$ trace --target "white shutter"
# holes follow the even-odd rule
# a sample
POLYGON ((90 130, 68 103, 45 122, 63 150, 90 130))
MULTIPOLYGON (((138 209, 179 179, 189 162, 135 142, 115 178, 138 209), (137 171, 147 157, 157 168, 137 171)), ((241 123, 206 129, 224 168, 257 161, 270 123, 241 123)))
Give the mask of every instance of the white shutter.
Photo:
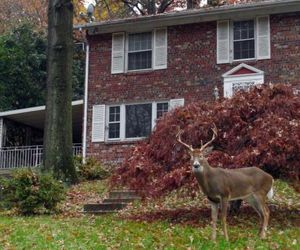
POLYGON ((125 43, 125 37, 124 33, 114 33, 112 36, 112 53, 111 72, 112 74, 119 73, 123 73, 124 71, 124 63, 125 43))
POLYGON ((218 64, 225 63, 229 63, 230 53, 230 43, 229 20, 225 20, 221 21, 218 21, 217 26, 217 62, 218 64))
POLYGON ((174 109, 181 106, 184 106, 184 99, 182 98, 180 99, 171 99, 169 103, 170 105, 170 110, 174 109))
POLYGON ((93 106, 92 119, 92 142, 103 142, 105 139, 105 105, 95 105, 93 106))
POLYGON ((165 28, 161 29, 156 29, 154 32, 154 59, 153 68, 156 69, 163 69, 167 68, 167 29, 165 28))
POLYGON ((270 46, 270 29, 269 16, 260 16, 262 17, 257 17, 257 59, 270 59, 271 55, 270 46))

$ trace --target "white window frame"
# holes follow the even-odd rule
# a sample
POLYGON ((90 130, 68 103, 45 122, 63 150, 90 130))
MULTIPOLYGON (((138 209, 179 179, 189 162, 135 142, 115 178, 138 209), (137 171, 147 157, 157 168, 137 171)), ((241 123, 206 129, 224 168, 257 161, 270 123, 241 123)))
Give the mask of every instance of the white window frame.
MULTIPOLYGON (((257 38, 256 33, 257 29, 256 22, 256 18, 252 19, 248 19, 236 20, 231 20, 230 25, 230 39, 231 39, 230 43, 231 49, 230 49, 232 61, 237 62, 241 61, 254 60, 257 58, 257 38), (253 58, 235 59, 234 58, 234 22, 239 22, 242 21, 253 21, 254 25, 254 56, 253 58)), ((253 39, 242 39, 238 41, 242 41, 251 40, 253 39)))
MULTIPOLYGON (((233 62, 249 61, 253 60, 252 61, 257 59, 257 30, 256 17, 254 18, 238 19, 230 20, 229 25, 231 26, 229 27, 230 33, 230 47, 229 51, 230 57, 230 61, 233 62), (234 22, 238 22, 240 21, 253 21, 254 23, 254 53, 255 57, 251 58, 239 59, 234 59, 234 22)), ((247 40, 251 40, 249 39, 244 39, 247 40)))
MULTIPOLYGON (((107 119, 106 125, 107 127, 107 136, 108 138, 109 126, 110 124, 114 124, 119 123, 120 125, 120 133, 121 131, 121 109, 120 105, 112 105, 106 108, 109 109, 105 112, 107 112, 107 117, 106 115, 107 119), (120 120, 118 122, 114 121, 114 122, 109 121, 110 117, 109 115, 110 113, 110 108, 112 108, 113 107, 120 107, 120 120)), ((110 139, 112 140, 120 140, 120 135, 119 137, 113 138, 110 139)))
POLYGON ((152 106, 152 115, 151 126, 151 130, 152 132, 155 128, 157 117, 157 104, 160 103, 168 103, 168 111, 170 111, 170 101, 165 100, 167 101, 155 101, 132 103, 115 104, 111 105, 106 105, 106 116, 107 118, 105 122, 106 123, 105 130, 105 141, 107 142, 128 141, 135 141, 147 138, 145 137, 140 137, 126 138, 126 106, 130 105, 134 105, 151 104, 152 106), (118 138, 109 138, 109 108, 112 107, 116 107, 119 106, 120 108, 120 137, 118 138))
MULTIPOLYGON (((126 33, 125 36, 125 73, 130 72, 137 72, 146 71, 150 71, 154 69, 153 64, 154 66, 154 30, 148 30, 141 32, 136 32, 126 33), (151 33, 151 68, 140 69, 130 70, 128 68, 128 64, 129 46, 129 35, 132 34, 138 34, 141 33, 151 33)), ((146 51, 150 51, 148 50, 143 50, 146 51)), ((143 52, 141 51, 136 51, 139 52, 143 52)))

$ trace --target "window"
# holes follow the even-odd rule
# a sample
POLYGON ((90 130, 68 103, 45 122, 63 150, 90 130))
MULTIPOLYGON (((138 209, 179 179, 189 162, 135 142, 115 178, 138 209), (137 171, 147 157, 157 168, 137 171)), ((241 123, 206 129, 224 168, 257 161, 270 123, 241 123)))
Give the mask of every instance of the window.
POLYGON ((91 141, 94 142, 117 141, 134 140, 147 137, 155 127, 156 120, 161 117, 170 110, 184 105, 184 98, 178 98, 176 99, 171 99, 168 101, 153 102, 132 104, 111 105, 99 104, 93 105, 92 114, 92 122, 91 141))
POLYGON ((157 119, 161 117, 167 112, 168 112, 169 106, 169 104, 167 103, 157 103, 157 115, 156 113, 157 119))
POLYGON ((217 22, 217 44, 216 48, 217 56, 216 54, 217 64, 230 63, 234 61, 254 59, 258 60, 269 59, 271 58, 271 53, 270 24, 270 20, 269 16, 259 16, 250 20, 221 20, 217 22))
POLYGON ((132 70, 151 69, 152 67, 152 32, 146 32, 148 33, 144 33, 130 34, 128 36, 128 71, 132 70))
POLYGON ((250 20, 246 21, 239 21, 233 22, 233 50, 234 60, 246 59, 250 59, 255 58, 255 47, 254 26, 254 22, 253 20, 250 20))
POLYGON ((169 106, 169 102, 158 102, 160 103, 153 102, 155 103, 133 104, 125 104, 117 106, 108 106, 108 118, 107 135, 109 140, 120 139, 131 139, 147 137, 151 132, 155 124, 155 120, 160 117, 165 113, 168 112, 169 106))
POLYGON ((109 129, 109 133, 108 137, 112 139, 119 138, 120 136, 120 106, 111 106, 113 107, 109 107, 109 123, 108 125, 109 129))
POLYGON ((123 32, 113 33, 112 36, 111 73, 114 74, 124 73, 132 71, 145 70, 152 70, 167 69, 167 52, 168 48, 167 37, 167 28, 159 28, 152 31, 150 31, 139 33, 127 33, 123 32))
POLYGON ((126 138, 134 138, 145 137, 149 135, 151 131, 152 125, 152 104, 139 104, 137 105, 127 105, 125 106, 126 110, 126 117, 125 124, 126 138))

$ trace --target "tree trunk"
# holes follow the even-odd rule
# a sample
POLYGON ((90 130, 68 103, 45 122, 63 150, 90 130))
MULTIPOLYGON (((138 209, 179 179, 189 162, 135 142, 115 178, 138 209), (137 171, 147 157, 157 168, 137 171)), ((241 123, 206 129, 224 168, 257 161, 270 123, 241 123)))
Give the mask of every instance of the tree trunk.
POLYGON ((54 177, 61 180, 72 183, 78 182, 73 162, 72 145, 72 108, 71 104, 72 98, 72 75, 73 43, 72 32, 73 26, 73 5, 71 0, 49 0, 48 7, 48 40, 47 63, 47 91, 46 112, 44 134, 44 170, 53 172, 54 177))

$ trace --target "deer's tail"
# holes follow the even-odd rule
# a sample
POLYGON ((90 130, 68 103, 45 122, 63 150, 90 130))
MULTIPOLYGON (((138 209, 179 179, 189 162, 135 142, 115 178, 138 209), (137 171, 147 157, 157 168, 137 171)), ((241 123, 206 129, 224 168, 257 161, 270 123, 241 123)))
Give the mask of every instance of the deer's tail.
POLYGON ((274 191, 273 187, 274 179, 272 179, 272 184, 270 189, 268 193, 267 194, 268 199, 271 200, 272 200, 272 199, 274 195, 274 191))

